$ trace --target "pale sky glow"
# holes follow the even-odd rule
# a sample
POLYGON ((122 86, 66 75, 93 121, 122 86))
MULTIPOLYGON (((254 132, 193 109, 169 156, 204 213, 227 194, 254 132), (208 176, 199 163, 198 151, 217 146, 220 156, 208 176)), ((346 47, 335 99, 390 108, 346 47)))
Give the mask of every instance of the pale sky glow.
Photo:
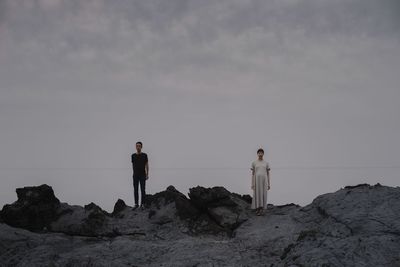
POLYGON ((400 98, 400 2, 396 0, 369 0, 189 1, 179 0, 163 1, 93 0, 83 1, 61 0, 0 0, 0 206, 15 201, 15 187, 46 183, 52 186, 62 201, 83 205, 93 201, 109 211, 119 197, 131 205, 133 200, 130 164, 130 156, 137 140, 141 140, 150 160, 150 177, 147 193, 157 193, 171 184, 184 193, 191 187, 221 185, 240 194, 250 194, 249 168, 259 147, 263 147, 272 169, 272 189, 268 197, 273 204, 297 203, 304 205, 320 194, 334 191, 346 185, 367 182, 398 186, 400 166, 400 106, 398 102, 400 98))

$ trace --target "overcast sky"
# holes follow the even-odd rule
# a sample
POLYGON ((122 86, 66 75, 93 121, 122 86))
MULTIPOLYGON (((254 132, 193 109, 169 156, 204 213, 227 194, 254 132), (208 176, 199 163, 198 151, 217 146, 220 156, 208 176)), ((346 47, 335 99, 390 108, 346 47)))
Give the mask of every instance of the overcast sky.
POLYGON ((92 201, 110 211, 118 197, 133 205, 130 157, 136 141, 141 140, 150 160, 150 176, 147 193, 159 192, 171 184, 185 194, 190 187, 200 185, 208 187, 220 185, 240 194, 250 194, 250 166, 259 147, 263 147, 272 170, 269 203, 280 204, 293 202, 303 205, 310 203, 317 195, 335 191, 341 187, 361 183, 399 186, 400 156, 400 0, 279 0, 273 1, 221 0, 217 1, 151 0, 85 0, 0 0, 0 207, 16 200, 15 187, 48 183, 61 201, 83 205, 92 201))

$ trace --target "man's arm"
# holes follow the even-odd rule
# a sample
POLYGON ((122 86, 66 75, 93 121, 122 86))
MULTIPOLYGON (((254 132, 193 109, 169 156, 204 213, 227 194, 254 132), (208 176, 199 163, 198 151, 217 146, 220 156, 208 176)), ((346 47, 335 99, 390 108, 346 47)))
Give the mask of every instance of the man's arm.
POLYGON ((146 179, 149 179, 149 165, 147 160, 145 167, 146 177, 146 179))
POLYGON ((131 158, 132 168, 132 172, 134 176, 134 159, 132 154, 131 158))

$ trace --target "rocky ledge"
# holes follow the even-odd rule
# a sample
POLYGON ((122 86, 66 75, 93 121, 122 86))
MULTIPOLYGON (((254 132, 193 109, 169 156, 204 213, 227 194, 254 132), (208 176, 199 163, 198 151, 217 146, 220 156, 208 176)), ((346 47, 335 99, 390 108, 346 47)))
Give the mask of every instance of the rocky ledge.
POLYGON ((222 187, 207 188, 197 187, 190 189, 189 198, 171 186, 159 193, 147 196, 147 206, 145 210, 133 210, 121 200, 116 201, 113 213, 108 213, 92 202, 85 206, 71 206, 58 200, 49 185, 16 189, 18 200, 12 204, 4 206, 0 213, 0 266, 400 266, 400 188, 364 184, 340 189, 336 192, 319 196, 310 204, 304 207, 293 204, 278 206, 269 205, 264 216, 255 216, 250 209, 251 197, 232 193, 222 187))

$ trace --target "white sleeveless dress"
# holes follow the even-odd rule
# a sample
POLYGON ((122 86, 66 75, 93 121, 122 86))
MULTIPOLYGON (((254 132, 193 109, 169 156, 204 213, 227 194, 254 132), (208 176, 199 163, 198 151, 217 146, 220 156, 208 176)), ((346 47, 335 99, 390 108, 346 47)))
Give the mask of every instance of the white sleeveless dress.
POLYGON ((262 160, 257 160, 252 163, 251 169, 254 170, 254 174, 252 178, 252 183, 254 186, 253 192, 253 196, 251 208, 253 209, 262 208, 266 209, 267 207, 267 193, 268 187, 267 170, 269 169, 269 165, 266 161, 262 160))

